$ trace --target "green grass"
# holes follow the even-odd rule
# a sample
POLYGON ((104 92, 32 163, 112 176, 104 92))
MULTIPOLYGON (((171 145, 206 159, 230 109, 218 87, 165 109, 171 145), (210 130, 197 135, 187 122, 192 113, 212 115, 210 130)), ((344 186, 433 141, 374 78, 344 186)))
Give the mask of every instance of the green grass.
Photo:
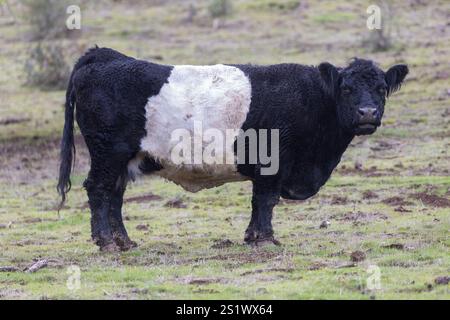
POLYGON ((449 285, 435 283, 436 278, 450 274, 450 207, 418 198, 418 194, 450 199, 450 182, 448 78, 443 71, 450 53, 448 28, 444 28, 446 1, 438 1, 425 5, 404 3, 394 4, 395 22, 399 29, 391 51, 372 53, 360 45, 368 31, 365 27, 365 9, 370 3, 363 1, 351 3, 308 2, 308 7, 296 6, 297 1, 235 0, 233 15, 224 19, 221 27, 214 29, 204 1, 199 2, 197 15, 192 23, 186 23, 187 6, 182 0, 153 5, 113 4, 106 0, 83 6, 83 32, 80 38, 64 39, 69 60, 74 61, 87 46, 109 46, 134 56, 169 64, 244 63, 295 62, 314 65, 326 60, 340 66, 354 56, 374 59, 384 68, 398 62, 408 62, 411 72, 401 91, 389 100, 381 129, 372 136, 355 139, 332 178, 315 197, 301 202, 281 201, 275 210, 273 225, 282 246, 252 248, 243 244, 243 233, 250 219, 251 186, 248 182, 231 184, 193 194, 160 179, 146 178, 128 186, 126 198, 154 193, 162 200, 126 203, 124 209, 125 222, 131 238, 140 244, 134 251, 118 254, 100 253, 90 240, 90 216, 86 206, 87 197, 81 186, 88 169, 88 154, 80 141, 78 145, 78 158, 67 206, 58 216, 55 209, 58 203, 55 187, 57 174, 59 137, 62 130, 64 91, 45 91, 24 87, 23 66, 28 45, 25 20, 13 26, 0 18, 0 89, 1 95, 0 120, 23 119, 17 123, 0 126, 0 265, 19 268, 17 272, 0 272, 0 299, 314 299, 450 299, 449 285), (79 290, 70 290, 67 285, 69 266, 78 266, 81 272, 79 290), (367 285, 370 265, 379 267, 381 288, 372 290, 367 285), (48 266, 32 274, 21 271, 40 259, 49 259, 48 266), (188 208, 166 208, 164 203, 179 196, 188 208), (350 257, 355 250, 365 252, 365 259, 353 264, 350 257), (232 243, 222 249, 215 246, 226 238, 232 243), (318 228, 323 220, 331 221, 328 228, 318 228), (403 204, 393 203, 391 197, 399 197, 403 204))

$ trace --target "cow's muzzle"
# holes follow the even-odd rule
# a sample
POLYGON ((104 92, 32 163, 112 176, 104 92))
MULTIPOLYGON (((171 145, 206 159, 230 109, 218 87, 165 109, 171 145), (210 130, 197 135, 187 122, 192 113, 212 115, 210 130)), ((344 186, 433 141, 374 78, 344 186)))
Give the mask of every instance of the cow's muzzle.
POLYGON ((369 107, 364 108, 359 108, 358 111, 359 120, 355 130, 357 135, 365 135, 374 133, 380 124, 379 113, 377 108, 369 107))

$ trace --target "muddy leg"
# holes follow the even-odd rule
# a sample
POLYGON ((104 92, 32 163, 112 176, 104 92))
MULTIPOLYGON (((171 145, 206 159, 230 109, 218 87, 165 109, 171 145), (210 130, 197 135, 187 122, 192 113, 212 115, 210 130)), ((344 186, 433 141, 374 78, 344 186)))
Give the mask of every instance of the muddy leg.
MULTIPOLYGON (((87 191, 91 210, 91 233, 93 241, 99 246, 101 251, 118 251, 119 249, 114 240, 113 233, 113 227, 111 223, 110 215, 111 207, 118 208, 122 201, 122 197, 116 197, 117 182, 120 176, 126 169, 127 158, 120 154, 113 154, 104 152, 101 157, 96 157, 91 159, 91 169, 84 185, 87 191)), ((120 191, 121 195, 123 195, 123 191, 120 191)))
POLYGON ((270 178, 256 179, 253 183, 252 212, 252 217, 249 225, 245 233, 244 241, 249 244, 258 245, 267 242, 271 242, 278 245, 280 243, 273 237, 272 218, 273 207, 278 203, 280 194, 280 185, 276 177, 270 178))
POLYGON ((99 247, 101 251, 116 251, 119 249, 113 241, 112 232, 109 220, 109 213, 111 194, 111 190, 100 183, 98 179, 92 178, 93 174, 90 173, 88 178, 85 182, 84 185, 87 191, 89 200, 89 204, 91 211, 91 237, 95 244, 99 247))
POLYGON ((244 241, 248 243, 253 242, 254 242, 256 238, 255 233, 256 224, 257 220, 258 212, 257 206, 257 202, 255 197, 252 197, 252 201, 251 202, 252 206, 252 210, 251 219, 249 224, 245 232, 244 239, 244 241))

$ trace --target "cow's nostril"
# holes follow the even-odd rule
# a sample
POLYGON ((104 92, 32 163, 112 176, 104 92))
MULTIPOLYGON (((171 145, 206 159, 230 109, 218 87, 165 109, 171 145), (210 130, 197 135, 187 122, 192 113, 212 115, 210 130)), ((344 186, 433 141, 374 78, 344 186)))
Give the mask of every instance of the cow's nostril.
POLYGON ((377 108, 372 108, 368 107, 370 108, 360 108, 358 109, 358 113, 361 118, 367 119, 372 118, 376 118, 378 114, 378 112, 377 108))

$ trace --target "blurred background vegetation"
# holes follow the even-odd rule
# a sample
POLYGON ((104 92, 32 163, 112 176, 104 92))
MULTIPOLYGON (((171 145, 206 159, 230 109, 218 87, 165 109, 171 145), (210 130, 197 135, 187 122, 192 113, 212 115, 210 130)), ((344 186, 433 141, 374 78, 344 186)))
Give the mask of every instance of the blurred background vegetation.
MULTIPOLYGON (((2 49, 0 61, 3 67, 2 92, 8 92, 9 88, 26 87, 21 94, 31 93, 34 88, 40 91, 62 90, 66 85, 71 68, 76 60, 86 49, 95 45, 111 47, 135 57, 161 63, 172 64, 254 63, 261 64, 289 62, 309 64, 316 64, 327 60, 339 65, 345 64, 351 57, 358 56, 373 59, 385 67, 398 62, 409 62, 412 67, 412 79, 422 78, 422 70, 428 76, 427 66, 429 62, 439 64, 446 61, 448 33, 448 12, 442 9, 448 7, 447 1, 430 2, 419 0, 410 0, 400 4, 389 0, 377 2, 382 12, 382 30, 369 30, 366 26, 368 15, 365 9, 374 2, 368 1, 342 2, 285 0, 214 0, 192 1, 173 0, 167 1, 152 0, 146 1, 106 0, 94 1, 76 0, 72 1, 40 0, 9 0, 1 2, 0 20, 2 49), (69 4, 79 5, 81 9, 81 30, 68 30, 64 24, 68 16, 66 9, 69 4)), ((6 95, 3 110, 28 114, 31 108, 8 108, 9 104, 16 105, 13 98, 10 102, 6 95)), ((59 119, 52 116, 45 120, 55 124, 54 130, 59 124, 59 119)), ((56 97, 51 92, 38 95, 56 97)), ((9 128, 0 132, 2 136, 9 132, 9 128)), ((445 96, 445 91, 433 93, 445 96)), ((440 71, 440 77, 445 76, 445 71, 440 71)), ((36 130, 43 130, 49 132, 44 126, 36 130)), ((17 130, 16 134, 24 134, 17 130)))

